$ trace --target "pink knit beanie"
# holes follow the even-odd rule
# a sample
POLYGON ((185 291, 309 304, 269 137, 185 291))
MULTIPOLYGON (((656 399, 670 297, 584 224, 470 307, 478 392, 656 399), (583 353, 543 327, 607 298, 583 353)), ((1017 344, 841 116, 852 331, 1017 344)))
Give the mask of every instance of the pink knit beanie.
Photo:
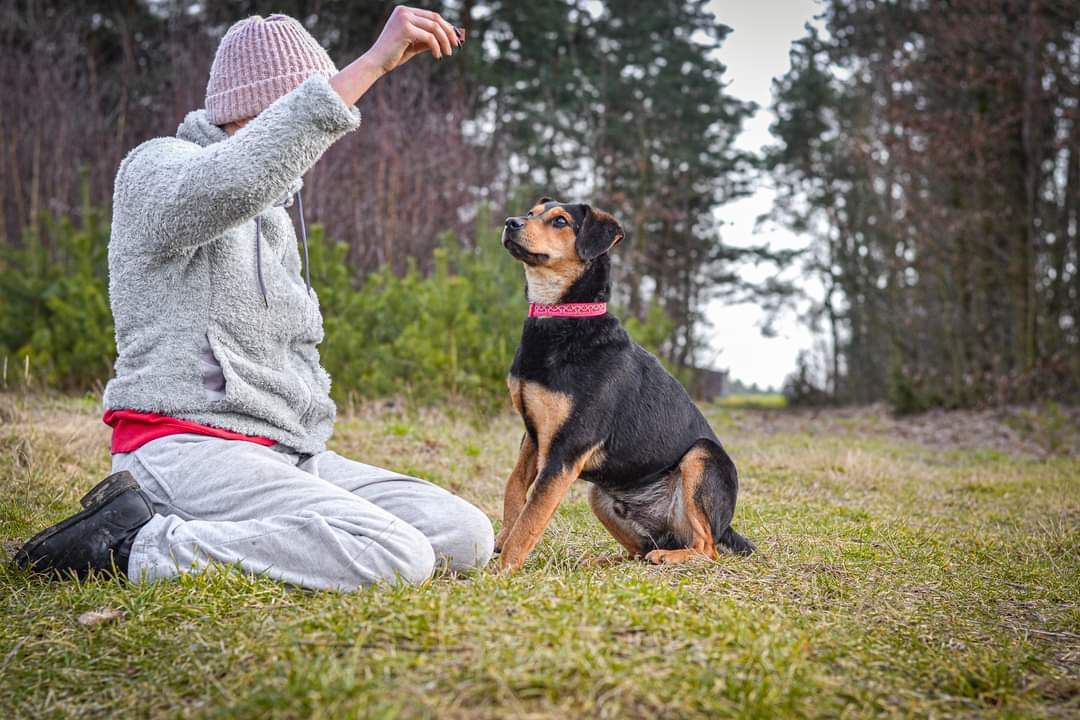
POLYGON ((275 14, 266 18, 251 16, 232 25, 221 41, 212 64, 206 95, 205 106, 209 121, 217 126, 257 115, 277 99, 291 91, 312 75, 318 73, 331 77, 338 71, 327 53, 297 20, 283 14, 275 14))

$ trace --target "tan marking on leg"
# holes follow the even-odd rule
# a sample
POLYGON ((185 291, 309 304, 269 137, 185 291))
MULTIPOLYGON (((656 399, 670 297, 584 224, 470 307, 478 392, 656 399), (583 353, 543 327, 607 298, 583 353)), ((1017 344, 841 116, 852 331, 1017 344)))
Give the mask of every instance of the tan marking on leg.
POLYGON ((526 502, 526 495, 537 475, 538 469, 544 467, 550 443, 570 415, 573 403, 568 395, 550 390, 535 382, 524 382, 512 376, 507 380, 514 406, 532 428, 537 437, 535 444, 527 431, 523 439, 517 464, 507 480, 504 498, 504 525, 496 540, 496 548, 502 551, 526 502))
POLYGON ((693 448, 684 458, 679 467, 682 473, 685 513, 692 532, 693 542, 691 549, 714 559, 719 556, 712 533, 710 520, 705 510, 696 499, 697 492, 707 469, 707 464, 713 461, 712 455, 703 448, 693 448))
POLYGON ((638 539, 623 526, 624 520, 614 515, 609 503, 605 503, 605 495, 599 487, 592 486, 589 493, 589 504, 594 513, 609 532, 628 552, 631 557, 640 557, 643 549, 640 545, 638 539))
POLYGON ((569 467, 534 484, 532 492, 506 540, 500 559, 501 568, 506 571, 519 569, 542 535, 556 509, 594 450, 590 449, 580 457, 569 467))
POLYGON ((526 501, 528 489, 535 479, 537 472, 537 456, 536 447, 527 431, 523 436, 520 446, 517 461, 506 482, 503 507, 503 526, 495 541, 495 551, 500 552, 526 501))
POLYGON ((677 564, 698 556, 715 559, 719 556, 712 534, 709 519, 695 497, 708 463, 712 461, 712 456, 704 448, 694 447, 680 460, 680 465, 683 518, 675 518, 679 525, 679 529, 690 536, 689 547, 670 550, 657 549, 646 554, 646 559, 653 564, 677 564))
POLYGON ((569 395, 551 390, 538 383, 526 381, 521 384, 521 391, 523 414, 535 431, 538 456, 538 469, 545 466, 551 443, 572 413, 572 401, 569 395))

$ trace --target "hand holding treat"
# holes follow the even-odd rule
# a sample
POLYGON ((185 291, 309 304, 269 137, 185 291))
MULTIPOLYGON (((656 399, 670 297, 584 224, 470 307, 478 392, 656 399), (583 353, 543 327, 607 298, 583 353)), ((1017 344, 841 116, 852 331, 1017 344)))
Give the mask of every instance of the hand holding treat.
POLYGON ((368 53, 376 59, 384 72, 388 72, 405 63, 417 55, 429 51, 437 59, 453 55, 453 49, 461 46, 464 41, 464 30, 454 26, 436 12, 402 6, 395 8, 375 44, 368 53))
POLYGON ((455 48, 459 48, 465 43, 465 30, 451 24, 437 12, 403 6, 397 6, 393 11, 374 45, 363 55, 341 71, 331 80, 331 84, 347 104, 354 104, 378 78, 404 64, 419 54, 430 52, 436 59, 451 56, 455 48))

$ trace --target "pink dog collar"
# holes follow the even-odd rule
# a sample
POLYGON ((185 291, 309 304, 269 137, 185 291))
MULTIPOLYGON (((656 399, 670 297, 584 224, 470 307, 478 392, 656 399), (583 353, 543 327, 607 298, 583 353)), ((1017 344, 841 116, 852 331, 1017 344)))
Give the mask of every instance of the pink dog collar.
POLYGON ((594 303, 579 303, 545 304, 530 303, 528 317, 584 318, 601 316, 607 313, 607 302, 596 302, 594 303))

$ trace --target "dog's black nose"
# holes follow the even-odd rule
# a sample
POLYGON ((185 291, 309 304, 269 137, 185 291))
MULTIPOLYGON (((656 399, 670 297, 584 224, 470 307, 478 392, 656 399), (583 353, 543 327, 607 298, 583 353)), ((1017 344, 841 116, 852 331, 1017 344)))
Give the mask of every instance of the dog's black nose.
POLYGON ((516 217, 508 217, 505 222, 506 228, 515 231, 519 230, 523 227, 524 223, 516 217))

